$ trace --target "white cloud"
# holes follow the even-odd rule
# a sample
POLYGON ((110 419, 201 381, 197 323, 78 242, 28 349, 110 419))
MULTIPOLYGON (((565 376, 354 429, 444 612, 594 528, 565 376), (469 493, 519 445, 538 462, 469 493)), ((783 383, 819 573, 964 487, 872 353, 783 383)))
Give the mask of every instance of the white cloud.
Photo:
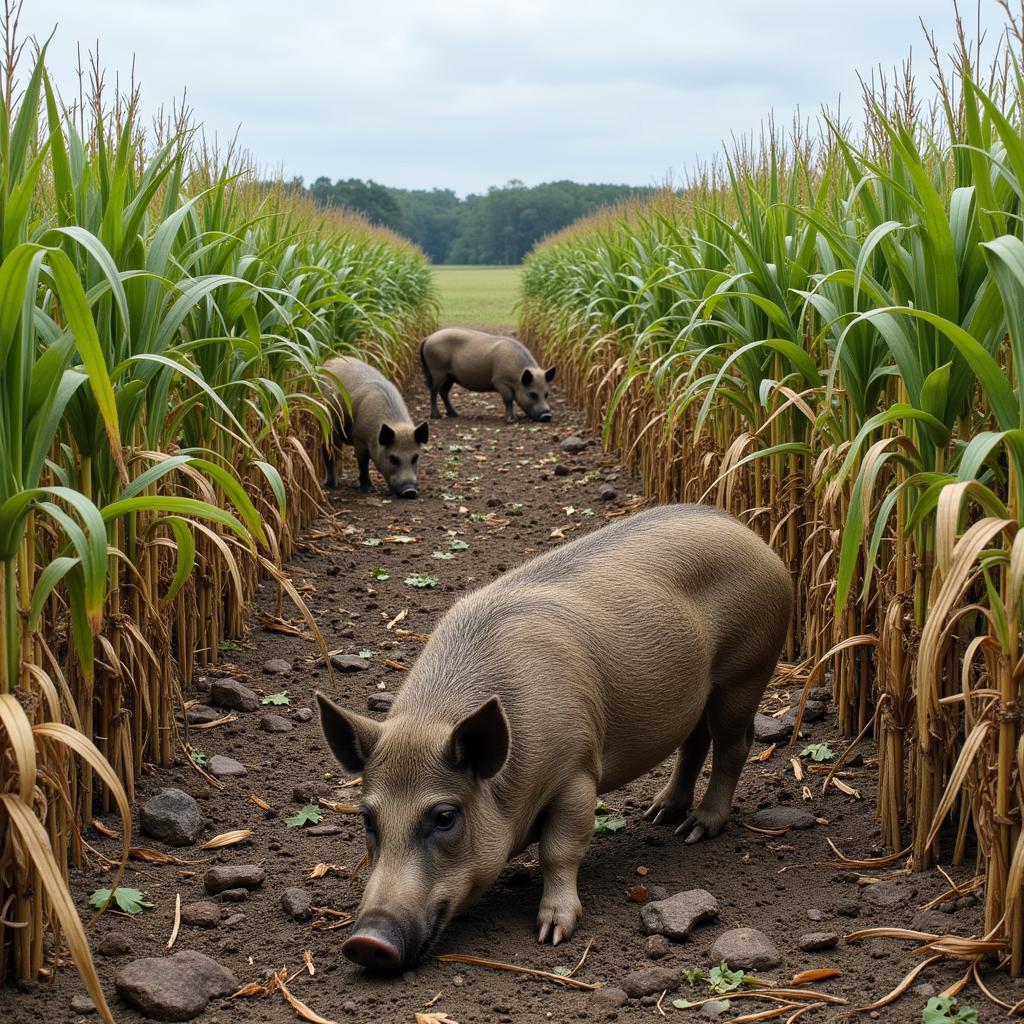
MULTIPOLYGON (((262 165, 306 177, 365 177, 409 187, 450 186, 463 193, 517 177, 529 182, 565 178, 647 184, 718 151, 722 139, 756 129, 772 108, 786 121, 797 106, 809 113, 844 96, 844 109, 853 110, 859 93, 856 74, 879 63, 889 68, 915 47, 923 80, 927 78, 919 16, 935 29, 944 47, 953 39, 949 0, 860 0, 855 4, 813 0, 631 0, 387 0, 331 3, 201 0, 28 0, 22 24, 41 37, 60 24, 47 63, 65 95, 76 95, 75 46, 99 44, 107 69, 127 73, 134 53, 147 110, 187 93, 198 119, 224 139, 241 124, 240 139, 262 165)), ((988 25, 1000 23, 996 0, 982 0, 988 25)))

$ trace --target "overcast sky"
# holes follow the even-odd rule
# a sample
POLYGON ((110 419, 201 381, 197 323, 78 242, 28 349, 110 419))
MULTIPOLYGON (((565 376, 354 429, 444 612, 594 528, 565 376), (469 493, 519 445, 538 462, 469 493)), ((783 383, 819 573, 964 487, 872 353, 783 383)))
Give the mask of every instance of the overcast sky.
MULTIPOLYGON (((952 39, 951 0, 379 0, 27 0, 22 27, 42 37, 58 26, 47 64, 65 96, 77 95, 74 52, 99 44, 107 69, 127 72, 134 56, 147 110, 186 94, 200 122, 224 138, 240 127, 240 139, 262 166, 312 180, 318 176, 370 178, 401 187, 450 187, 463 194, 517 178, 529 183, 560 179, 657 184, 717 152, 723 139, 756 129, 770 109, 786 121, 799 106, 807 115, 842 96, 844 110, 852 112, 859 98, 856 72, 900 62, 912 45, 927 78, 920 16, 946 47, 952 39)), ((1002 23, 995 0, 981 0, 984 20, 994 29, 1002 23)))

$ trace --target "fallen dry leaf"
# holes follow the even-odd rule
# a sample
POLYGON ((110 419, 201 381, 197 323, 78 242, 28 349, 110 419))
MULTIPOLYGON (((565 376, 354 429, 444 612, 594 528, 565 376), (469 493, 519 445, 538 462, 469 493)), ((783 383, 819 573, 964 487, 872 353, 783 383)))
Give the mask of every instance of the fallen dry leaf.
POLYGON ((359 806, 332 801, 326 798, 320 798, 318 802, 321 806, 342 814, 360 814, 359 806))
POLYGON ((386 667, 396 671, 409 671, 409 666, 392 659, 385 659, 383 663, 386 667))
POLYGON ((457 1024, 459 1023, 447 1015, 447 1013, 440 1011, 425 1013, 417 1011, 415 1014, 415 1024, 457 1024))
POLYGON ((637 867, 636 872, 637 875, 643 877, 648 874, 650 869, 646 866, 641 865, 637 867))
POLYGON ((842 970, 834 968, 823 968, 819 969, 813 969, 801 972, 794 976, 790 982, 794 985, 799 985, 821 981, 840 976, 844 973, 842 970))
POLYGON ((109 828, 97 819, 93 819, 92 826, 99 832, 105 836, 112 839, 120 839, 120 833, 109 828))
POLYGON ((180 928, 181 920, 181 896, 179 891, 176 895, 174 922, 171 933, 166 946, 167 949, 171 949, 177 937, 180 928))
POLYGON ((270 804, 263 800, 254 794, 251 794, 249 800, 264 811, 270 811, 270 804))
POLYGON ((838 779, 833 777, 831 781, 833 786, 845 794, 852 797, 857 800, 861 800, 861 795, 859 791, 838 779))
POLYGON ((302 636, 303 634, 301 629, 293 624, 279 618, 272 616, 261 610, 259 613, 259 620, 265 629, 272 632, 285 635, 302 636))
POLYGON ((348 869, 343 865, 332 863, 322 862, 315 865, 311 868, 307 877, 309 879, 316 879, 324 877, 328 874, 332 874, 343 875, 348 869))
POLYGON ((201 849, 215 849, 235 845, 245 841, 251 837, 253 833, 248 829, 243 829, 239 830, 234 830, 217 835, 206 842, 199 847, 201 849))
POLYGON ((410 609, 406 608, 401 611, 392 619, 387 624, 386 628, 389 632, 396 625, 407 617, 410 609))
POLYGON ((627 890, 627 898, 629 902, 638 903, 642 903, 647 901, 649 895, 648 888, 645 884, 640 883, 631 887, 627 890))
POLYGON ((419 538, 402 534, 394 534, 382 537, 382 541, 403 544, 415 542, 419 540, 419 538))
POLYGON ((175 857, 162 851, 146 847, 133 847, 129 849, 129 857, 133 859, 140 860, 148 863, 159 864, 189 865, 196 862, 180 859, 175 857))

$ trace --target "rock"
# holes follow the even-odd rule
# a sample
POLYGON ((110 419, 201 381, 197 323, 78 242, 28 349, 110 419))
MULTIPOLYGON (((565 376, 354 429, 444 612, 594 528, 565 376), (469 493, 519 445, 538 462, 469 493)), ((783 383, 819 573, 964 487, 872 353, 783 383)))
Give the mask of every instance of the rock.
POLYGON ((321 798, 330 797, 332 790, 327 783, 316 781, 309 781, 295 786, 292 794, 295 802, 302 804, 315 804, 321 798))
POLYGON ((181 923, 194 927, 207 928, 215 928, 219 926, 221 917, 221 911, 218 905, 209 901, 200 901, 181 906, 181 923))
POLYGON ((124 955, 131 950, 131 944, 127 938, 117 933, 112 933, 103 937, 99 942, 96 947, 97 952, 102 956, 110 958, 124 955))
POLYGON ((225 678, 214 680, 211 685, 210 698, 212 702, 220 707, 246 712, 256 711, 260 706, 260 699, 256 693, 236 679, 225 678))
POLYGON ((790 828, 800 830, 813 828, 816 823, 815 815, 804 808, 797 806, 790 807, 784 806, 777 806, 763 809, 757 812, 750 818, 748 823, 755 828, 768 829, 790 828))
POLYGON ((651 967, 632 972, 623 980, 621 988, 629 997, 640 998, 646 995, 659 994, 663 991, 675 991, 680 987, 682 980, 682 975, 679 969, 667 967, 651 967))
POLYGON ((73 1012, 82 1015, 90 1014, 95 1012, 96 1007, 92 999, 88 996, 84 994, 78 994, 71 998, 71 1008, 73 1012))
POLYGON ((395 700, 395 694, 387 692, 377 692, 370 695, 367 699, 367 706, 370 711, 383 712, 389 711, 395 700))
POLYGON ((779 742, 788 738, 793 733, 793 722, 784 718, 776 719, 757 713, 755 717, 754 724, 755 740, 766 743, 779 742))
POLYGON ((247 900, 250 893, 245 887, 239 887, 223 890, 220 894, 222 899, 228 902, 241 902, 247 900))
POLYGON ((557 463, 554 467, 553 473, 557 477, 565 477, 570 475, 572 471, 569 467, 561 463, 557 463))
POLYGON ((270 714, 263 716, 260 720, 260 728, 264 731, 271 733, 284 733, 292 730, 293 726, 290 721, 278 715, 270 714))
POLYGON ((206 955, 192 951, 183 951, 167 957, 144 958, 133 961, 124 967, 115 977, 115 986, 119 996, 151 1019, 167 1021, 184 1021, 192 1019, 204 1011, 210 999, 228 995, 239 987, 238 979, 228 970, 206 955))
POLYGON ((314 716, 312 709, 305 707, 295 709, 293 716, 295 720, 303 723, 311 721, 314 716))
POLYGON ((339 835, 345 830, 337 824, 329 823, 322 824, 310 827, 303 830, 307 835, 318 837, 322 837, 339 835))
POLYGON ((875 907, 882 909, 890 909, 904 905, 910 902, 917 894, 917 889, 910 883, 900 879, 886 879, 869 886, 865 889, 864 899, 875 907))
POLYGON ((811 689, 808 693, 808 700, 820 702, 827 704, 831 702, 833 698, 833 692, 831 687, 817 687, 811 689))
POLYGON ((292 663, 283 659, 270 659, 264 663, 263 668, 264 672, 273 675, 291 674, 292 670, 292 663))
POLYGON ((840 936, 832 932, 817 932, 802 934, 798 941, 798 948, 805 952, 815 952, 834 948, 839 944, 840 936))
MULTIPOLYGON (((802 718, 802 722, 807 723, 812 723, 820 720, 825 717, 828 710, 828 705, 823 702, 808 699, 805 704, 802 718)), ((783 719, 788 721, 791 725, 795 723, 796 715, 799 705, 797 704, 783 715, 783 719)))
POLYGON ((836 914, 840 916, 854 918, 858 917, 860 913, 860 907, 857 901, 853 900, 844 900, 836 904, 836 914))
POLYGON ((609 484, 603 484, 598 490, 597 496, 599 500, 606 501, 610 501, 615 499, 618 497, 616 489, 609 484))
POLYGON ((493 497, 488 498, 486 503, 487 507, 495 508, 500 506, 504 503, 501 498, 491 496, 493 497))
POLYGON ((767 970, 778 966, 781 960, 778 950, 767 936, 758 930, 747 927, 741 927, 728 930, 717 938, 710 951, 710 959, 715 962, 724 960, 731 969, 748 971, 767 970))
POLYGON ((208 869, 204 876, 204 886, 207 893, 213 895, 237 888, 254 889, 259 887, 266 878, 266 871, 261 865, 251 864, 213 866, 208 869))
POLYGON ((239 777, 247 775, 247 770, 244 765, 232 758, 222 755, 214 755, 209 759, 208 769, 211 774, 218 778, 231 777, 239 777))
POLYGON ((921 911, 913 916, 911 927, 915 930, 938 934, 961 934, 967 930, 967 926, 958 921, 955 917, 941 912, 935 909, 921 911))
POLYGON ((585 450, 588 445, 587 441, 576 435, 570 435, 561 442, 561 449, 566 452, 572 454, 577 454, 585 450))
POLYGON ((217 720, 224 717, 222 711, 203 704, 195 704, 188 708, 186 715, 186 719, 188 723, 193 725, 204 724, 217 720))
POLYGON ((245 913, 239 912, 228 916, 224 921, 224 927, 233 927, 242 923, 246 920, 247 916, 245 913))
POLYGON ((656 933, 648 936, 645 946, 645 955, 650 959, 655 960, 660 959, 669 953, 671 949, 671 944, 668 938, 664 935, 656 933))
POLYGON ((648 886, 648 901, 653 902, 667 899, 669 895, 667 888, 658 884, 653 884, 648 886))
POLYGON ((728 1000, 711 1000, 702 1006, 701 1011, 701 1015, 710 1019, 717 1019, 732 1007, 728 1000))
POLYGON ((719 912, 718 902, 710 892, 701 888, 678 893, 667 899, 648 903, 641 908, 641 921, 647 935, 659 934, 674 940, 680 940, 686 938, 694 926, 704 921, 716 918, 719 912))
POLYGON ((191 846, 199 836, 203 823, 203 818, 197 802, 188 794, 177 788, 167 788, 148 800, 140 809, 140 825, 142 832, 148 836, 165 842, 173 846, 191 846))
POLYGON ((311 916, 311 900, 309 894, 301 887, 289 887, 282 894, 280 901, 281 906, 288 917, 296 921, 303 922, 309 920, 311 916))
POLYGON ((340 672, 345 673, 364 671, 370 669, 370 662, 366 659, 350 654, 336 654, 331 656, 331 663, 334 669, 340 672))
POLYGON ((626 992, 619 988, 610 987, 599 989, 592 994, 589 1001, 591 1006, 596 1008, 611 1009, 616 1009, 622 1007, 627 1001, 628 997, 626 992))
POLYGON ((806 915, 808 919, 815 922, 819 922, 825 919, 825 914, 820 910, 811 908, 806 911, 806 915))
POLYGON ((913 989, 914 993, 925 1000, 933 997, 938 993, 934 985, 926 982, 916 985, 913 989))

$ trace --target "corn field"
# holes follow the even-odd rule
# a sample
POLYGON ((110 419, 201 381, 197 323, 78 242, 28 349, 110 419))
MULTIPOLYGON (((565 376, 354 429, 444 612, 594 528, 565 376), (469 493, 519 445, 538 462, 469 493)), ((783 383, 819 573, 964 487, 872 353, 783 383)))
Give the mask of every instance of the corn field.
POLYGON ((808 667, 808 688, 829 679, 846 736, 875 735, 879 754, 878 816, 886 846, 910 854, 915 870, 973 859, 984 885, 986 930, 1015 976, 1024 970, 1024 837, 1024 739, 1021 629, 1024 613, 1024 146, 1022 22, 1007 9, 1007 31, 988 67, 964 38, 950 60, 931 49, 936 100, 924 102, 912 68, 865 82, 862 126, 821 115, 816 124, 768 125, 760 139, 740 143, 678 191, 600 215, 548 240, 526 261, 521 338, 560 367, 561 380, 609 445, 622 450, 656 500, 715 502, 747 520, 790 564, 798 598, 787 654, 808 667))
POLYGON ((45 69, 45 52, 28 52, 13 38, 16 9, 8 5, 0 135, 0 839, 0 978, 35 978, 49 971, 66 943, 104 1020, 112 1019, 93 969, 83 927, 66 889, 68 867, 93 858, 80 830, 99 810, 120 810, 125 856, 131 844, 129 802, 143 766, 169 764, 189 747, 179 712, 194 666, 216 663, 222 641, 239 637, 259 579, 269 576, 301 608, 301 599, 281 570, 298 530, 319 513, 320 477, 313 458, 329 422, 316 387, 318 365, 334 352, 358 352, 401 378, 416 340, 433 326, 435 306, 428 266, 420 251, 351 217, 325 213, 281 187, 260 184, 244 155, 207 147, 186 111, 143 129, 136 90, 108 97, 99 68, 93 66, 86 95, 69 107, 57 96, 45 69))

